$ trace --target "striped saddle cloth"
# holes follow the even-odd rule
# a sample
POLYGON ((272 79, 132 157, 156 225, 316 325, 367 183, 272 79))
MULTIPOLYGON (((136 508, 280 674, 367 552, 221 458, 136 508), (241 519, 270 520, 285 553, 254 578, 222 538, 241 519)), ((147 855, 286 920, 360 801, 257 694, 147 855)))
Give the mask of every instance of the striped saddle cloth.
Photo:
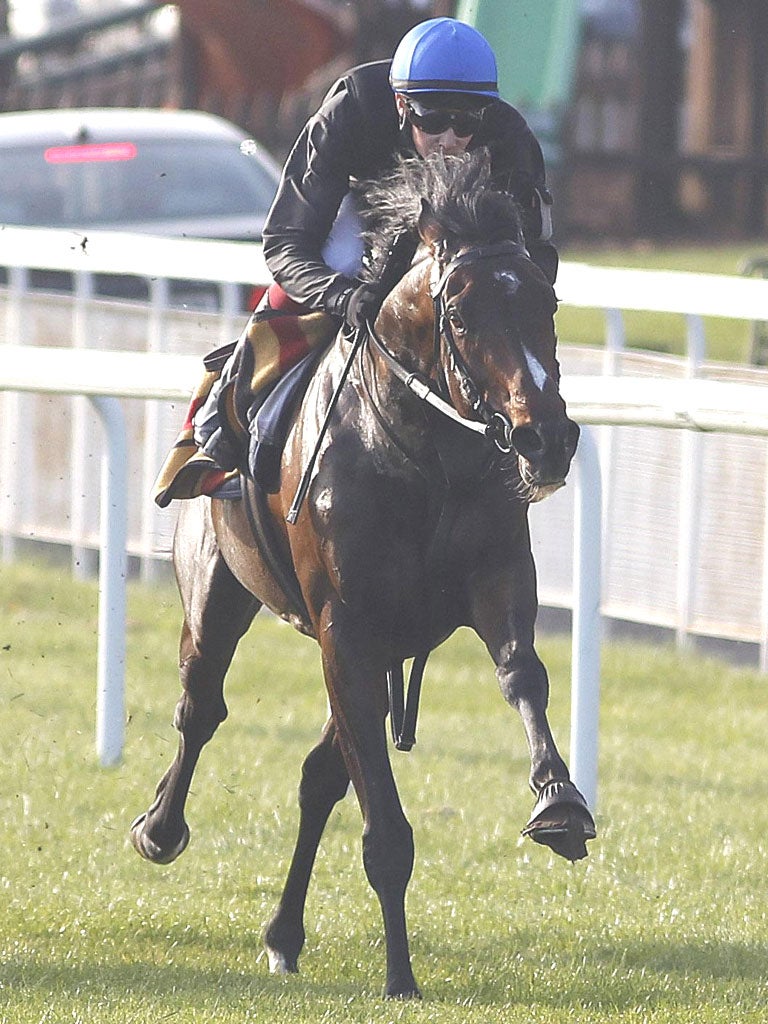
POLYGON ((152 498, 162 508, 173 500, 208 495, 238 497, 240 474, 263 467, 264 483, 270 489, 276 486, 275 473, 283 438, 279 436, 281 425, 311 375, 318 357, 336 334, 338 320, 323 312, 309 312, 289 298, 277 285, 272 285, 238 340, 205 356, 204 373, 192 397, 184 423, 155 481, 152 498), (230 447, 239 454, 237 468, 222 468, 211 455, 197 446, 194 435, 194 419, 231 358, 235 358, 217 400, 219 420, 230 447))

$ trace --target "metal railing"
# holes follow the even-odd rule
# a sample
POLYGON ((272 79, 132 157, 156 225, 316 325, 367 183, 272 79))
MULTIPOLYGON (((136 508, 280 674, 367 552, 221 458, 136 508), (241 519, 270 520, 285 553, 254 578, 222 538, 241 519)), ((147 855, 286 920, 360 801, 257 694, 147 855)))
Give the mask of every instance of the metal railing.
MULTIPOLYGON (((169 278, 217 281, 224 297, 237 282, 265 283, 266 271, 258 246, 99 234, 88 235, 9 228, 0 234, 0 266, 7 267, 8 285, 0 291, 0 330, 6 346, 0 346, 0 387, 9 391, 0 440, 0 470, 5 485, 0 500, 0 526, 6 557, 11 557, 14 538, 30 532, 45 540, 47 526, 39 519, 31 530, 28 510, 12 507, 6 496, 14 493, 23 506, 25 492, 36 488, 19 470, 26 438, 18 405, 25 390, 100 398, 104 402, 121 402, 128 415, 126 519, 138 522, 138 539, 128 530, 127 550, 153 565, 156 511, 148 500, 149 482, 173 435, 163 438, 156 406, 162 399, 172 432, 181 424, 183 406, 199 375, 199 354, 232 337, 241 327, 236 309, 215 314, 171 309, 166 302, 169 278), (89 275, 107 272, 137 274, 150 280, 153 300, 148 304, 104 302, 93 297, 89 275), (34 269, 64 270, 74 275, 75 295, 43 296, 28 287, 34 269), (152 352, 100 351, 134 347, 152 352)), ((699 347, 682 366, 661 360, 663 378, 632 375, 635 355, 623 355, 625 377, 604 376, 605 353, 567 349, 563 391, 573 415, 584 424, 615 424, 599 430, 605 529, 601 532, 600 474, 589 468, 596 450, 586 432, 577 467, 577 502, 557 511, 558 495, 532 511, 534 539, 554 508, 544 552, 538 550, 541 601, 573 607, 574 670, 573 736, 593 732, 599 674, 599 614, 622 614, 622 603, 612 598, 612 533, 627 515, 615 508, 619 444, 603 445, 603 431, 622 437, 658 426, 653 447, 661 448, 661 436, 696 442, 739 440, 760 446, 761 463, 750 448, 754 512, 738 506, 739 523, 750 528, 749 574, 750 625, 736 636, 760 644, 761 667, 768 671, 768 536, 765 443, 747 436, 768 434, 767 377, 754 371, 747 382, 717 382, 690 374, 690 365, 701 368, 699 347), (574 554, 570 539, 574 518, 577 524, 574 554), (563 576, 570 580, 563 598, 563 576)), ((689 275, 648 276, 648 272, 607 271, 564 263, 557 289, 564 304, 601 306, 607 294, 613 308, 674 308, 687 316, 722 315, 764 319, 768 308, 768 282, 718 278, 689 275)), ((704 502, 700 493, 682 493, 695 482, 683 455, 674 465, 675 483, 690 507, 666 538, 665 563, 677 549, 685 554, 678 569, 678 593, 686 603, 695 595, 691 583, 704 502), (691 543, 684 543, 685 530, 695 530, 691 543)), ((581 785, 588 793, 595 792, 596 738, 571 751, 581 785)), ((98 531, 70 507, 70 520, 81 521, 81 532, 49 535, 80 550, 98 546, 98 531)), ((87 460, 95 444, 89 428, 80 426, 74 439, 75 457, 87 460)), ((92 496, 98 489, 87 467, 77 473, 78 493, 92 496)), ((674 626, 654 610, 632 609, 642 620, 674 626)), ((102 759, 114 759, 114 738, 100 752, 102 759)), ((71 415, 68 411, 57 425, 59 442, 71 415)), ((46 491, 46 505, 56 505, 55 496, 46 491)), ((632 487, 640 473, 632 466, 632 487)), ((700 452, 691 468, 703 465, 700 452)), ((717 636, 721 625, 706 627, 717 636)), ((615 328, 616 314, 606 321, 615 328)))
MULTIPOLYGON (((7 346, 4 353, 7 370, 0 372, 0 390, 86 396, 96 403, 107 435, 106 455, 102 468, 101 505, 103 519, 101 541, 96 748, 102 764, 111 765, 120 759, 123 744, 127 506, 128 484, 126 470, 127 437, 118 398, 185 398, 191 389, 197 362, 183 356, 171 357, 148 353, 111 353, 7 346)), ((597 801, 601 594, 600 571, 602 558, 600 469, 594 440, 588 428, 584 430, 576 461, 577 494, 574 527, 572 668, 571 763, 573 777, 593 809, 597 801)), ((614 423, 768 435, 768 413, 762 387, 720 382, 692 382, 576 377, 569 379, 565 394, 573 417, 583 424, 614 423)))

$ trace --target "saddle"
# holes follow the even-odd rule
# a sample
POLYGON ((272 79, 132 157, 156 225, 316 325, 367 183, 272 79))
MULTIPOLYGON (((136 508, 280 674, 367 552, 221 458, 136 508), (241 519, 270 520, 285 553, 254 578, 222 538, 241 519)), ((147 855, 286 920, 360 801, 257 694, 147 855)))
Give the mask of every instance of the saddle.
POLYGON ((290 423, 314 373, 321 356, 336 333, 338 325, 335 319, 324 313, 316 313, 293 316, 265 310, 259 319, 254 321, 239 352, 239 362, 232 384, 231 402, 225 393, 219 398, 219 411, 224 431, 230 430, 234 440, 245 441, 247 450, 247 472, 267 493, 279 490, 280 462, 290 423), (268 330, 281 340, 278 353, 280 378, 272 379, 273 363, 265 361, 263 349, 268 330), (283 365, 291 367, 283 372, 283 365))
POLYGON ((173 500, 194 498, 203 495, 230 498, 240 497, 240 474, 248 474, 269 492, 279 488, 279 464, 287 429, 321 355, 336 333, 339 321, 324 312, 299 313, 266 307, 255 310, 239 339, 208 354, 204 360, 204 373, 191 400, 183 426, 159 473, 153 489, 153 499, 162 508, 173 500), (217 405, 218 425, 202 449, 195 440, 195 416, 218 385, 217 405), (219 383, 226 368, 226 382, 219 383))

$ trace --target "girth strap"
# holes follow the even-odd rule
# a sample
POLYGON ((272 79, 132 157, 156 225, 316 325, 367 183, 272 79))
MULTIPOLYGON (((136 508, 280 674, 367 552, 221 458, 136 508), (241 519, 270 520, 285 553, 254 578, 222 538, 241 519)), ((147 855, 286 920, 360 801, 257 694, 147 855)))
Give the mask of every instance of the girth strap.
POLYGON ((403 751, 410 751, 416 742, 415 733, 418 714, 420 694, 423 676, 429 652, 419 653, 414 659, 410 673, 407 696, 404 691, 404 675, 402 662, 395 663, 387 672, 391 732, 396 749, 403 751))
POLYGON ((244 476, 241 482, 243 493, 243 503, 250 528, 260 553, 269 571, 287 598, 297 616, 310 625, 311 621, 293 565, 282 556, 276 530, 271 518, 267 503, 267 496, 257 481, 247 481, 244 476))

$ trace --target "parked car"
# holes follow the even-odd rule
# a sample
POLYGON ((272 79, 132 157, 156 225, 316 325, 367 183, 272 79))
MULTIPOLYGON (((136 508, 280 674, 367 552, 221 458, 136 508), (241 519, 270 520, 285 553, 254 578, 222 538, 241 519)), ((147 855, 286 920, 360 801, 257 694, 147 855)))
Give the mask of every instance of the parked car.
MULTIPOLYGON (((0 114, 0 224, 66 228, 81 231, 102 229, 152 233, 166 236, 260 241, 264 221, 279 180, 280 168, 265 150, 233 124, 203 112, 117 108, 83 108, 0 114)), ((107 284, 132 297, 138 284, 107 284)))

